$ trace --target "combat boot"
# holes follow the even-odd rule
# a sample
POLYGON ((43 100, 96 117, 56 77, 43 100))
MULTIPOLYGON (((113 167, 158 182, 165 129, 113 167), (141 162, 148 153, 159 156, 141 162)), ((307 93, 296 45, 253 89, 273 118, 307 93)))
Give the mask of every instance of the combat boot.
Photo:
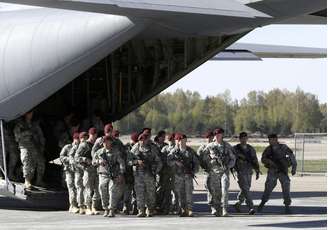
POLYGON ((192 209, 186 209, 186 216, 191 217, 193 217, 193 214, 192 209))
POLYGON ((77 206, 72 206, 71 210, 71 214, 72 213, 76 214, 79 213, 79 208, 75 207, 77 206))
POLYGON ((24 185, 26 189, 31 189, 32 187, 32 185, 30 181, 26 179, 25 178, 25 182, 24 185))
POLYGON ((138 209, 138 212, 137 217, 146 217, 145 210, 143 209, 138 209))
POLYGON ((115 217, 115 213, 113 209, 109 209, 108 217, 115 217))
POLYGON ((241 209, 241 203, 240 202, 236 202, 234 205, 234 207, 237 213, 240 213, 241 211, 240 207, 241 209))
POLYGON ((185 210, 181 208, 180 211, 179 216, 182 217, 186 217, 186 211, 185 210))
POLYGON ((250 215, 254 215, 255 214, 255 210, 252 208, 251 208, 248 213, 250 215))
POLYGON ((257 210, 258 213, 262 212, 263 209, 265 204, 264 202, 261 202, 258 207, 257 210))
POLYGON ((291 210, 289 205, 285 205, 285 214, 291 214, 291 210))
POLYGON ((79 209, 79 213, 80 215, 84 215, 86 212, 85 208, 84 207, 80 207, 79 209))
POLYGON ((104 217, 108 217, 109 213, 109 210, 107 209, 105 209, 103 216, 104 217))
POLYGON ((94 207, 92 207, 92 212, 94 215, 98 215, 101 213, 94 207))
POLYGON ((122 214, 127 215, 129 215, 129 209, 125 206, 124 205, 122 212, 122 214))
POLYGON ((151 209, 147 208, 147 209, 146 213, 147 217, 152 217, 154 215, 154 211, 151 209))
POLYGON ((222 216, 225 217, 229 216, 229 214, 226 208, 224 206, 222 209, 222 216))
POLYGON ((87 208, 85 212, 86 215, 93 215, 93 213, 91 207, 87 207, 87 208))

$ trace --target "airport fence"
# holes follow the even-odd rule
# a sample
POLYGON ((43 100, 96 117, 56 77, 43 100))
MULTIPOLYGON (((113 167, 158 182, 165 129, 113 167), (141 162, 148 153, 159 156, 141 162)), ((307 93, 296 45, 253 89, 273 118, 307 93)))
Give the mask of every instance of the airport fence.
POLYGON ((298 174, 302 175, 308 173, 326 173, 327 169, 327 133, 295 133, 294 138, 294 151, 298 165, 297 170, 298 174))

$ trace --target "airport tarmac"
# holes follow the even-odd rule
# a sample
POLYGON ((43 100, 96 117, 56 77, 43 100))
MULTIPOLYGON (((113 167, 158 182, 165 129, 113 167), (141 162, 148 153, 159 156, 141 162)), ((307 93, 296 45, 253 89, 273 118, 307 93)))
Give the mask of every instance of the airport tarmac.
MULTIPOLYGON (((135 230, 142 229, 172 230, 173 229, 203 230, 212 229, 278 229, 326 229, 327 223, 327 212, 326 205, 327 201, 326 184, 326 177, 322 176, 314 176, 292 177, 292 192, 293 206, 292 210, 293 214, 289 215, 283 214, 284 209, 279 186, 275 190, 263 213, 252 216, 245 214, 236 214, 231 204, 229 209, 231 213, 230 217, 214 217, 209 214, 209 210, 206 200, 206 193, 203 186, 203 175, 198 175, 198 181, 199 185, 195 185, 194 202, 195 218, 182 218, 175 216, 156 216, 152 218, 138 218, 134 216, 126 216, 118 215, 114 218, 105 218, 101 216, 83 216, 71 214, 65 211, 43 211, 21 210, 14 210, 15 206, 4 209, 1 209, 1 202, 7 199, 4 197, 0 197, 0 229, 6 230, 17 229, 33 230, 44 229, 118 229, 131 229, 135 230)), ((255 205, 259 204, 266 176, 262 176, 259 181, 254 181, 253 186, 253 195, 255 205)), ((235 202, 238 190, 236 182, 232 178, 231 183, 231 191, 229 195, 229 203, 232 204, 235 202)), ((243 211, 247 211, 245 206, 243 211)))

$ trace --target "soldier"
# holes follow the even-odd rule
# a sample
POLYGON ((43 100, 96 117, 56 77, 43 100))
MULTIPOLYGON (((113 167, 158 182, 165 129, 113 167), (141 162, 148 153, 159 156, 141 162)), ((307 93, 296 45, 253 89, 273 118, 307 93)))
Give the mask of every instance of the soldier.
POLYGON ((79 210, 76 198, 76 190, 74 182, 75 172, 75 165, 74 156, 75 152, 78 147, 79 143, 79 133, 75 132, 72 137, 73 141, 72 144, 68 144, 63 147, 60 153, 60 159, 64 167, 63 169, 65 173, 65 178, 68 190, 69 196, 69 204, 70 202, 69 212, 76 213, 80 212, 79 211, 79 210))
POLYGON ((285 214, 291 214, 290 206, 291 202, 290 193, 290 179, 288 175, 288 169, 290 166, 292 167, 291 172, 292 176, 296 174, 297 163, 294 155, 291 149, 287 145, 278 143, 278 139, 277 134, 270 134, 268 137, 270 145, 263 152, 261 161, 268 170, 267 176, 265 184, 265 188, 260 205, 258 207, 258 212, 261 212, 266 202, 268 201, 271 194, 277 183, 277 178, 280 181, 282 189, 285 208, 285 214))
POLYGON ((193 149, 186 145, 187 141, 186 135, 182 134, 175 134, 175 138, 178 142, 178 145, 173 149, 171 151, 167 158, 168 165, 172 167, 174 171, 174 188, 177 199, 179 204, 180 212, 180 216, 182 217, 186 216, 191 217, 193 216, 192 209, 193 180, 199 168, 199 163, 198 158, 196 153, 193 149))
POLYGON ((167 145, 167 143, 165 143, 166 132, 164 130, 160 130, 162 131, 159 131, 157 135, 154 139, 154 142, 158 147, 160 151, 164 148, 163 147, 167 145))
POLYGON ((169 214, 170 212, 174 210, 174 206, 172 202, 173 198, 172 194, 171 194, 173 190, 173 186, 174 174, 172 169, 167 163, 167 157, 175 145, 174 134, 168 135, 168 138, 169 144, 165 143, 162 136, 166 132, 159 132, 157 136, 158 138, 158 143, 157 143, 159 147, 162 146, 159 156, 163 164, 162 170, 160 172, 159 188, 157 190, 157 204, 160 211, 165 215, 169 214))
POLYGON ((241 132, 239 135, 240 144, 234 145, 234 151, 236 155, 236 163, 234 168, 237 172, 238 184, 240 188, 240 191, 237 197, 238 201, 234 206, 237 212, 240 212, 240 207, 245 200, 249 208, 249 215, 254 215, 255 213, 253 202, 250 191, 253 169, 256 173, 256 180, 259 179, 260 172, 259 165, 255 149, 251 145, 247 144, 248 137, 246 132, 241 132))
MULTIPOLYGON (((8 178, 13 181, 17 181, 19 176, 16 173, 17 165, 19 158, 19 153, 17 143, 15 142, 15 138, 13 133, 9 126, 7 125, 5 126, 4 127, 4 138, 6 154, 7 166, 8 174, 8 178)), ((0 167, 4 167, 3 163, 2 144, 1 137, 1 133, 0 136, 0 167)), ((1 169, 0 171, 0 178, 1 176, 1 169)))
MULTIPOLYGON (((92 164, 92 157, 91 153, 93 145, 96 140, 97 136, 97 130, 94 128, 90 128, 88 133, 89 135, 88 139, 86 139, 86 133, 83 133, 82 139, 76 152, 75 157, 76 162, 79 164, 80 168, 84 171, 83 177, 83 181, 84 193, 83 191, 84 199, 84 204, 83 208, 86 208, 85 214, 89 215, 96 215, 100 213, 96 209, 96 201, 100 199, 99 189, 97 189, 98 185, 97 184, 97 170, 92 164)), ((83 209, 81 214, 84 214, 83 209)))
MULTIPOLYGON (((111 123, 109 123, 105 125, 104 130, 104 136, 97 138, 92 148, 91 154, 92 158, 93 159, 94 159, 95 153, 100 149, 103 147, 104 139, 107 136, 111 137, 113 129, 113 127, 111 123)), ((94 198, 94 200, 98 199, 97 194, 99 194, 99 177, 97 176, 95 180, 95 188, 94 188, 96 192, 94 194, 93 200, 94 198)), ((98 202, 99 204, 98 200, 97 200, 95 206, 92 211, 97 214, 99 214, 99 211, 97 210, 98 202)), ((112 145, 114 146, 114 142, 112 145)))
POLYGON ((155 192, 156 189, 155 180, 156 175, 158 174, 162 167, 162 163, 158 155, 158 149, 154 145, 150 143, 150 137, 147 133, 142 133, 138 138, 139 142, 133 146, 131 152, 133 155, 131 156, 132 158, 129 162, 130 165, 134 165, 133 169, 134 173, 135 187, 137 202, 138 212, 137 217, 146 217, 145 206, 147 206, 147 216, 149 217, 153 216, 156 203, 155 192))
MULTIPOLYGON (((198 148, 197 153, 200 163, 200 165, 206 172, 206 161, 207 157, 205 149, 208 144, 212 142, 213 142, 213 138, 214 136, 213 131, 210 130, 206 132, 203 137, 206 138, 206 143, 203 144, 198 148)), ((212 206, 213 203, 211 194, 210 189, 209 177, 207 173, 205 180, 205 187, 207 190, 207 197, 208 203, 211 208, 212 212, 212 214, 214 214, 216 213, 216 209, 212 206)))
POLYGON ((136 199, 136 195, 134 189, 134 182, 133 169, 131 164, 130 166, 128 162, 132 157, 131 148, 132 150, 133 146, 138 142, 138 133, 134 133, 130 136, 131 142, 125 145, 126 150, 123 155, 123 160, 125 161, 126 167, 126 171, 124 175, 125 187, 124 186, 123 199, 123 208, 122 213, 128 215, 131 211, 133 214, 137 214, 138 210, 137 211, 136 199))
POLYGON ((229 174, 229 170, 234 166, 235 162, 235 156, 233 152, 233 148, 227 142, 223 141, 224 130, 222 128, 218 128, 214 130, 215 141, 211 143, 209 143, 205 149, 206 153, 205 169, 209 176, 209 191, 212 197, 212 214, 216 216, 228 216, 227 208, 228 204, 228 192, 230 184, 229 174))
POLYGON ((45 169, 45 159, 44 154, 45 140, 42 131, 40 127, 36 122, 32 121, 33 117, 33 110, 25 114, 23 118, 18 121, 14 129, 15 138, 19 145, 21 161, 23 165, 23 175, 25 179, 25 187, 29 190, 32 186, 32 180, 36 171, 36 185, 44 185, 43 178, 44 173, 45 169))
POLYGON ((94 157, 93 164, 98 167, 99 181, 99 187, 102 203, 103 209, 105 210, 104 217, 114 217, 118 202, 123 193, 122 188, 122 184, 124 179, 123 175, 125 171, 125 163, 121 156, 121 155, 117 148, 113 148, 113 139, 109 136, 104 137, 103 147, 96 152, 94 157))

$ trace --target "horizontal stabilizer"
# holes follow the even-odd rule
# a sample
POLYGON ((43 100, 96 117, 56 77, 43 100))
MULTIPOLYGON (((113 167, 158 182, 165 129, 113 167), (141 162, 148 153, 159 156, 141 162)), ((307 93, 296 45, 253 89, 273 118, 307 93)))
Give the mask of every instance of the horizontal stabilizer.
POLYGON ((261 60, 261 58, 321 58, 327 58, 327 48, 319 48, 301 47, 291 46, 269 45, 260 44, 240 43, 235 43, 222 52, 213 57, 211 60, 261 60))
POLYGON ((261 17, 270 18, 270 16, 234 0, 219 0, 221 1, 205 0, 200 1, 198 0, 121 0, 31 0, 27 1, 17 0, 4 0, 3 2, 45 7, 84 11, 101 13, 116 14, 130 16, 156 17, 163 16, 163 13, 188 14, 221 16, 240 17, 252 18, 261 17))

